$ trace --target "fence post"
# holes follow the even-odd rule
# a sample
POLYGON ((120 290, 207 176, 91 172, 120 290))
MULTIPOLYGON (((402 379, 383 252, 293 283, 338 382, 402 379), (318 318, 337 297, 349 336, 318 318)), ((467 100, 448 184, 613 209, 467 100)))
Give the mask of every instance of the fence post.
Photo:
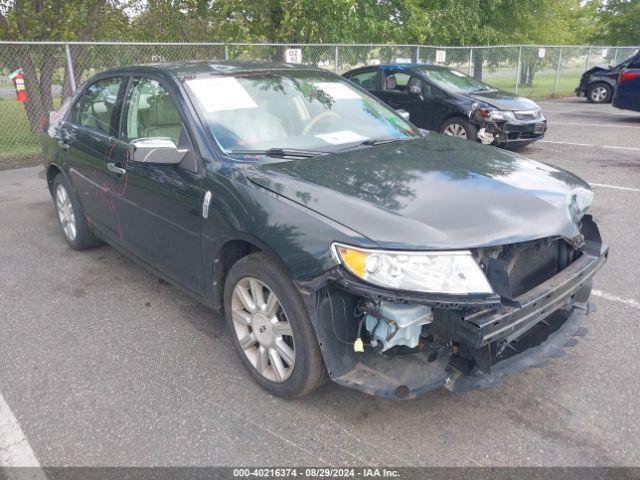
POLYGON ((65 42, 65 52, 67 65, 67 69, 72 93, 76 91, 76 85, 73 67, 72 61, 69 44, 65 42))
POLYGON ((471 76, 473 72, 472 73, 473 65, 473 47, 470 47, 469 52, 469 60, 468 75, 471 76))
POLYGON ((522 46, 520 46, 519 49, 518 53, 518 57, 516 73, 516 78, 515 91, 516 95, 518 93, 519 83, 521 72, 521 66, 522 50, 522 46))
POLYGON ((416 63, 420 63, 420 48, 421 47, 417 46, 415 48, 415 57, 414 62, 416 63))
POLYGON ((556 72, 553 89, 552 96, 555 96, 557 91, 557 86, 559 79, 561 65, 562 57, 562 47, 560 47, 556 72))
POLYGON ((591 46, 589 46, 587 52, 585 66, 585 71, 589 69, 590 58, 591 50, 591 46))
POLYGON ((334 60, 335 65, 334 70, 337 75, 339 72, 339 65, 338 67, 339 61, 339 47, 337 46, 335 47, 334 60))
POLYGON ((615 65, 617 64, 618 52, 618 47, 616 47, 614 51, 614 58, 613 65, 615 65))
POLYGON ((224 46, 224 50, 225 60, 227 60, 229 59, 229 55, 228 46, 226 43, 224 46))

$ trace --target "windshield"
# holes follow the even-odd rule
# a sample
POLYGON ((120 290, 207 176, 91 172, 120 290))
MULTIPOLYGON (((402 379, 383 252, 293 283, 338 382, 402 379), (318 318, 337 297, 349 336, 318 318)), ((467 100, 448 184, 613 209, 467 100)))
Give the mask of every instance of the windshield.
POLYGON ((211 133, 222 149, 229 153, 263 152, 272 149, 284 149, 324 152, 336 151, 348 144, 360 144, 366 141, 411 138, 419 135, 410 124, 393 111, 376 100, 354 88, 349 82, 328 72, 296 70, 292 71, 248 72, 222 76, 203 75, 185 82, 198 111, 211 133))
POLYGON ((440 68, 433 69, 427 68, 415 68, 418 71, 444 90, 463 93, 496 90, 489 86, 462 73, 457 71, 440 68))

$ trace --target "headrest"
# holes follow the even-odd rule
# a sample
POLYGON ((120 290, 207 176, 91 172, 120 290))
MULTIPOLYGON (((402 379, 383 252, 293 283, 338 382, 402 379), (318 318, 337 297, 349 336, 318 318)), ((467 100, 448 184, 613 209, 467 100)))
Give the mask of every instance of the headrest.
POLYGON ((175 106, 168 93, 161 93, 150 98, 149 97, 150 113, 149 117, 150 125, 161 126, 173 126, 181 123, 178 113, 175 106))
POLYGON ((390 75, 386 78, 386 89, 388 90, 392 90, 396 89, 397 85, 396 79, 394 74, 390 75))

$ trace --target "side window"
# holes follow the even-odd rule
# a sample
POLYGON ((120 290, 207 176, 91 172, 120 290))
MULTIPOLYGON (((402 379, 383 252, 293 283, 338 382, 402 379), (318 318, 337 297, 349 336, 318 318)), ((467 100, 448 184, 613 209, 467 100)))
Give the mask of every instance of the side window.
POLYGON ((168 137, 178 146, 182 136, 183 126, 178 112, 168 92, 155 80, 144 78, 135 78, 132 83, 128 96, 125 113, 123 131, 126 139, 131 140, 150 137, 168 137))
POLYGON ((73 108, 72 115, 72 121, 77 124, 108 135, 116 135, 117 129, 114 124, 114 115, 118 99, 119 92, 123 82, 122 77, 115 77, 96 81, 96 82, 88 86, 73 108))
POLYGON ((359 85, 366 90, 373 91, 377 90, 376 80, 377 74, 376 69, 367 71, 355 74, 349 77, 349 80, 359 85))
POLYGON ((639 54, 632 60, 628 68, 639 69, 640 69, 640 54, 639 54))
POLYGON ((422 94, 423 90, 423 80, 415 76, 402 72, 391 72, 386 75, 385 84, 386 90, 392 92, 408 94, 422 94))

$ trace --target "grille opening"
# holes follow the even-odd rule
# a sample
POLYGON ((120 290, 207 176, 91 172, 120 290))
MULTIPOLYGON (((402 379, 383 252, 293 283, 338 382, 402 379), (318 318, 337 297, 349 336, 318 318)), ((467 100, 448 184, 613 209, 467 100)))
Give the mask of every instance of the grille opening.
POLYGON ((535 241, 509 245, 502 248, 491 268, 487 272, 488 278, 498 293, 505 298, 514 299, 548 280, 562 270, 577 258, 577 254, 568 243, 561 239, 543 239, 535 241))

